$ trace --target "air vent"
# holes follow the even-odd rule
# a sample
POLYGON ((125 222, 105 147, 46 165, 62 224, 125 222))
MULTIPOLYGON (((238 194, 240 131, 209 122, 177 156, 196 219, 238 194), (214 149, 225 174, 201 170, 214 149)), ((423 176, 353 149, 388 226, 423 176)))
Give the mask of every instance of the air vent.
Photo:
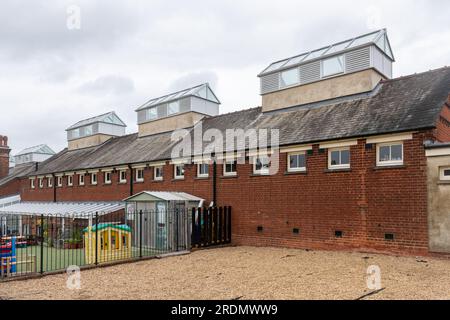
POLYGON ((300 234, 300 229, 296 228, 293 229, 293 234, 297 234, 296 235, 300 234))
POLYGON ((395 238, 394 234, 388 233, 386 233, 385 236, 385 240, 390 241, 394 241, 395 239, 395 238))
POLYGON ((320 80, 320 61, 317 61, 312 63, 304 65, 300 67, 300 84, 304 84, 320 80))
POLYGON ((257 229, 258 232, 262 232, 263 230, 263 226, 258 226, 257 229))
POLYGON ((279 73, 273 73, 275 74, 270 74, 265 76, 261 78, 261 94, 269 93, 270 92, 279 90, 279 73))
POLYGON ((350 52, 348 52, 345 56, 346 73, 354 72, 366 69, 370 67, 370 47, 366 47, 361 49, 350 52))
POLYGON ((343 236, 343 232, 341 231, 335 231, 335 237, 338 238, 342 238, 343 236))

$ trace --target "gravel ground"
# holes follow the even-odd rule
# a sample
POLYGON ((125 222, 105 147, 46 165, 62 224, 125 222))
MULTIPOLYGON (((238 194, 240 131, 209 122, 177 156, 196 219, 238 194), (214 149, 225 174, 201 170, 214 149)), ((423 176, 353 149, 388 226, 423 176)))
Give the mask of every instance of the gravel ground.
POLYGON ((187 255, 83 271, 81 275, 81 290, 67 290, 66 285, 66 275, 55 275, 37 279, 0 283, 0 299, 201 299, 326 299, 356 299, 370 292, 366 285, 366 270, 369 265, 378 265, 382 270, 382 286, 385 290, 364 299, 450 299, 450 261, 427 258, 399 257, 358 253, 310 251, 287 249, 240 247, 223 248, 199 251, 187 255))

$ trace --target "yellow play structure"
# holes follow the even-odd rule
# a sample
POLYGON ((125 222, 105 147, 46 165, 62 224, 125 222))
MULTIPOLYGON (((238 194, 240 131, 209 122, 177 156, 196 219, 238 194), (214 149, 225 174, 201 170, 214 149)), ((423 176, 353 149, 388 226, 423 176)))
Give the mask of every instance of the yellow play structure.
POLYGON ((132 257, 131 236, 131 228, 127 225, 120 225, 108 223, 99 223, 101 224, 91 226, 84 229, 84 238, 85 256, 87 264, 94 264, 96 261, 96 245, 97 247, 97 262, 100 263, 109 262, 119 260, 128 259, 132 257), (96 232, 97 234, 98 243, 96 243, 96 232))

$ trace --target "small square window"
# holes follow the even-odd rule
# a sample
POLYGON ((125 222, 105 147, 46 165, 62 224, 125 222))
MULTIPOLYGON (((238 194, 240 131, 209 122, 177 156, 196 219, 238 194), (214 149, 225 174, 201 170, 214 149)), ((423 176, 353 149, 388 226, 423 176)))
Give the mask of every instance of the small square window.
POLYGON ((184 168, 184 164, 178 164, 174 166, 174 178, 177 179, 183 179, 184 177, 185 170, 184 168))
POLYGON ((306 171, 306 155, 303 151, 302 153, 294 153, 288 154, 288 172, 293 172, 306 171))
POLYGON ((201 163, 197 164, 197 176, 201 178, 208 177, 209 175, 209 164, 207 163, 201 163))
POLYGON ((394 234, 388 233, 386 233, 385 236, 385 240, 390 241, 394 241, 395 239, 395 238, 394 234))
POLYGON ((80 173, 82 174, 79 174, 79 184, 80 186, 84 186, 85 184, 85 177, 84 173, 80 173))
POLYGON ((73 175, 68 175, 67 178, 67 182, 68 186, 73 186, 73 175))
POLYGON ((347 147, 345 148, 329 149, 328 156, 329 159, 328 164, 329 169, 343 169, 350 168, 350 149, 347 147))
POLYGON ((440 168, 440 180, 449 181, 450 179, 450 167, 444 167, 440 168))
POLYGON ((111 184, 112 182, 111 174, 113 174, 109 171, 105 172, 104 173, 104 183, 107 184, 111 184))
POLYGON ((144 170, 143 168, 140 168, 136 169, 136 181, 139 182, 143 182, 144 180, 144 170))
POLYGON ((298 228, 294 228, 293 230, 293 234, 297 234, 296 235, 300 234, 300 230, 298 228))
POLYGON ((119 183, 126 183, 127 181, 127 179, 126 170, 121 170, 119 174, 119 183))
POLYGON ((258 232, 263 232, 263 228, 264 230, 263 226, 258 226, 257 229, 258 232))
POLYGON ((158 167, 154 167, 154 180, 157 181, 162 181, 163 179, 163 167, 161 166, 156 166, 158 167))
POLYGON ((253 171, 254 174, 264 175, 268 175, 269 174, 270 166, 270 160, 268 156, 260 156, 254 158, 253 171))
POLYGON ((335 231, 335 237, 338 238, 342 238, 343 236, 343 232, 341 231, 335 231))
POLYGON ((236 160, 232 160, 230 161, 225 161, 223 165, 224 171, 224 176, 235 176, 237 173, 237 162, 236 160))
POLYGON ((91 173, 91 184, 93 185, 97 185, 97 177, 98 179, 97 173, 91 173))
POLYGON ((377 166, 403 165, 403 142, 395 142, 391 143, 379 144, 377 146, 377 166))

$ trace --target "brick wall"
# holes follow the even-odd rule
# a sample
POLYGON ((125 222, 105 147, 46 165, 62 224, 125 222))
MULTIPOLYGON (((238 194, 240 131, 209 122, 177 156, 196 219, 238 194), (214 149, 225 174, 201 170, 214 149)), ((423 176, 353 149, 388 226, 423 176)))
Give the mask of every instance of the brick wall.
MULTIPOLYGON (((426 162, 423 140, 433 138, 434 131, 414 133, 414 139, 404 142, 405 165, 401 167, 380 169, 375 168, 376 160, 376 147, 367 148, 364 140, 359 140, 357 145, 351 147, 351 170, 342 172, 327 172, 327 151, 319 152, 318 145, 314 145, 313 154, 307 156, 307 173, 286 175, 286 154, 280 155, 280 170, 276 176, 253 176, 252 164, 238 165, 238 177, 224 178, 222 164, 217 167, 217 195, 218 205, 230 205, 233 209, 233 240, 234 244, 324 249, 359 249, 420 254, 426 253, 428 248, 426 162), (394 233, 394 241, 385 240, 385 233, 394 233), (335 231, 343 231, 343 238, 335 238, 335 231), (293 234, 294 228, 300 229, 300 234, 293 234), (257 226, 263 227, 263 231, 258 233, 257 226)), ((173 180, 173 165, 165 165, 163 182, 153 182, 153 170, 149 168, 144 171, 145 183, 134 183, 134 193, 145 190, 160 191, 183 191, 204 198, 207 204, 212 200, 212 166, 210 166, 210 177, 206 179, 196 179, 196 164, 186 166, 184 181, 173 180)), ((113 185, 103 185, 103 174, 99 174, 97 186, 90 186, 89 176, 85 178, 86 186, 78 186, 78 177, 74 176, 74 187, 57 188, 57 201, 81 201, 122 200, 130 195, 129 174, 127 184, 119 185, 117 172, 112 175, 113 185)), ((53 188, 39 189, 36 181, 36 189, 30 191, 30 182, 22 179, 22 200, 53 200, 53 188)), ((64 185, 68 184, 65 177, 64 185)))
POLYGON ((7 197, 7 196, 19 194, 21 189, 22 184, 19 179, 15 179, 11 181, 0 186, 0 198, 3 197, 7 197))
POLYGON ((450 101, 443 109, 437 122, 436 135, 436 139, 441 142, 450 142, 450 101))

